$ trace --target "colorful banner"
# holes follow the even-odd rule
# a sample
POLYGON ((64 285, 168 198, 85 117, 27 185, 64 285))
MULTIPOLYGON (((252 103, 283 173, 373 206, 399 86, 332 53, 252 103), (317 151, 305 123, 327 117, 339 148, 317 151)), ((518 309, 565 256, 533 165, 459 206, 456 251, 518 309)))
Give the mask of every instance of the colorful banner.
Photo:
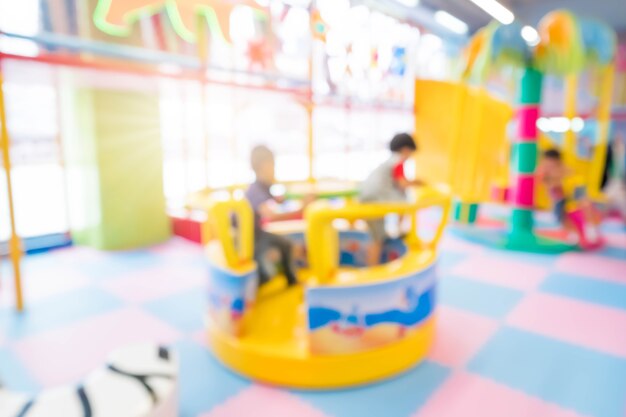
POLYGON ((403 339, 411 332, 416 330, 432 315, 436 302, 436 263, 405 277, 355 286, 344 286, 308 288, 306 294, 308 309, 309 345, 312 353, 323 355, 353 353, 380 347, 403 339))

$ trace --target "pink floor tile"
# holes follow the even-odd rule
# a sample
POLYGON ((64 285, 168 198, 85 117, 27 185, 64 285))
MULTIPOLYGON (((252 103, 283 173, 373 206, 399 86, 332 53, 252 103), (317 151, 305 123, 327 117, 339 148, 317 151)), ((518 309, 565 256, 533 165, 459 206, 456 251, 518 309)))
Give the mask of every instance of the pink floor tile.
POLYGON ((594 278, 626 284, 626 260, 613 259, 591 253, 569 253, 561 256, 555 266, 558 271, 568 273, 594 278))
POLYGON ((144 341, 165 344, 171 344, 181 336, 177 330, 138 309, 128 308, 84 320, 74 324, 26 338, 12 344, 11 347, 38 382, 45 386, 75 382, 97 367, 101 365, 112 350, 125 344, 144 341))
POLYGON ((507 322, 511 325, 554 338, 588 347, 607 353, 626 357, 626 312, 619 310, 553 295, 535 293, 528 296, 520 302, 507 318, 507 322))
POLYGON ((211 412, 203 414, 199 417, 228 417, 251 416, 294 417, 327 417, 324 413, 314 408, 309 404, 285 391, 276 389, 259 386, 253 386, 232 397, 222 404, 213 409, 211 412))
POLYGON ((451 271, 454 274, 467 278, 526 291, 534 289, 543 281, 548 274, 547 268, 538 265, 534 265, 513 260, 498 258, 494 256, 483 255, 472 257, 456 265, 451 271))
POLYGON ((460 367, 466 364, 482 347, 497 329, 498 323, 491 319, 446 306, 439 306, 437 312, 437 332, 435 342, 429 358, 446 366, 453 367, 460 367))
POLYGON ((203 251, 202 246, 194 242, 191 242, 184 239, 175 237, 163 244, 152 247, 150 251, 155 254, 170 258, 175 258, 179 260, 194 257, 202 256, 203 251))
POLYGON ((103 282, 101 286, 108 291, 129 303, 142 303, 158 299, 190 289, 204 286, 206 282, 206 275, 202 269, 190 267, 172 266, 150 268, 126 274, 115 279, 103 282))
POLYGON ((464 372, 460 372, 449 378, 444 384, 430 399, 426 404, 414 417, 466 417, 470 416, 491 417, 526 417, 530 416, 553 417, 582 417, 578 414, 549 403, 481 377, 464 372))

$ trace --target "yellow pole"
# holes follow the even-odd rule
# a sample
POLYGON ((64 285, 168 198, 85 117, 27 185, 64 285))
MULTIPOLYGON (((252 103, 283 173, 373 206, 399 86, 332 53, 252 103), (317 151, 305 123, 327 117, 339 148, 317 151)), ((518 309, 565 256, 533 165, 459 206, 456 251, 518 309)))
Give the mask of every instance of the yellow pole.
POLYGON ((200 61, 200 71, 199 78, 201 89, 201 121, 203 144, 203 157, 205 176, 204 183, 208 188, 209 182, 209 175, 210 173, 208 157, 210 140, 208 132, 207 117, 206 111, 207 107, 206 98, 206 90, 207 84, 205 81, 207 76, 206 73, 208 67, 209 51, 209 43, 207 39, 207 24, 206 19, 202 16, 198 16, 197 21, 197 54, 200 61))
POLYGON ((308 64, 309 70, 309 90, 307 102, 305 102, 305 106, 307 113, 308 128, 307 133, 307 153, 309 166, 308 169, 308 182, 312 184, 315 182, 314 177, 314 141, 313 118, 313 112, 314 108, 313 99, 313 60, 315 44, 315 37, 313 32, 314 22, 313 13, 316 6, 315 1, 312 1, 309 7, 309 25, 311 37, 311 47, 308 64))
MULTIPOLYGON (((485 117, 485 99, 486 93, 482 84, 478 89, 476 95, 478 99, 478 112, 476 116, 477 122, 477 131, 469 137, 474 141, 468 143, 469 153, 462 156, 468 159, 470 163, 466 172, 467 176, 463 179, 463 191, 459 190, 461 207, 460 220, 464 223, 470 223, 470 216, 471 212, 470 205, 479 201, 479 197, 477 188, 479 185, 476 180, 478 173, 478 167, 480 163, 480 148, 484 145, 480 136, 485 117)), ((456 152, 458 157, 461 128, 455 133, 460 136, 456 138, 456 152)))
POLYGON ((17 311, 21 312, 24 308, 23 304, 22 285, 21 281, 20 260, 22 253, 19 237, 17 235, 15 221, 15 214, 13 198, 11 174, 10 147, 10 140, 7 126, 7 122, 3 89, 3 75, 0 67, 0 147, 2 151, 3 163, 6 174, 6 182, 8 198, 11 235, 9 245, 10 256, 14 271, 15 291, 16 305, 17 311))
POLYGON ((593 154, 590 169, 589 178, 588 193, 593 200, 601 200, 602 198, 600 187, 605 164, 609 138, 608 137, 610 124, 611 110, 611 101, 613 89, 614 71, 614 65, 610 64, 601 70, 601 81, 599 101, 599 106, 597 112, 597 120, 598 124, 597 141, 593 154))
POLYGON ((308 137, 307 152, 309 165, 308 176, 308 183, 315 183, 314 176, 314 165, 313 167, 314 159, 314 151, 313 128, 313 104, 311 99, 305 105, 307 112, 308 125, 308 129, 307 133, 308 137))
MULTIPOLYGON (((565 107, 564 116, 571 121, 576 115, 577 100, 578 80, 577 75, 570 75, 565 78, 565 107)), ((564 159, 568 167, 572 169, 576 169, 576 134, 570 129, 564 133, 563 153, 564 159)))

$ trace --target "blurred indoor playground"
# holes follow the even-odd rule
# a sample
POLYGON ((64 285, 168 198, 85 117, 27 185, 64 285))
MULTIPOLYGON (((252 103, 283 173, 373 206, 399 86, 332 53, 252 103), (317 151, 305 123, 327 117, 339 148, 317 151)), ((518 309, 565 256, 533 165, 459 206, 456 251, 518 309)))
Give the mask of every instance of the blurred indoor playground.
POLYGON ((0 417, 87 416, 109 417, 352 416, 460 417, 471 416, 624 417, 626 413, 626 18, 621 0, 25 0, 0 2, 0 417))

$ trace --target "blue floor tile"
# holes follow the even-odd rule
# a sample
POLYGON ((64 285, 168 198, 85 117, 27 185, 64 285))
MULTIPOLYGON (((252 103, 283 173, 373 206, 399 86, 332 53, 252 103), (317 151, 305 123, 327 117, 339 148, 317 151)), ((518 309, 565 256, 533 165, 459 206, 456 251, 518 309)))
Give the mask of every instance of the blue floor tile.
POLYGON ((186 340, 175 344, 175 348, 180 358, 180 417, 196 417, 200 414, 209 411, 216 406, 250 386, 250 382, 230 372, 220 365, 207 349, 192 341, 186 340))
POLYGON ((540 287, 540 291, 570 297, 585 301, 626 310, 626 285, 616 283, 600 281, 601 280, 559 273, 553 273, 544 281, 540 287))
POLYGON ((519 291, 494 285, 456 277, 444 275, 440 281, 439 298, 442 304, 448 305, 491 317, 494 318, 504 318, 508 313, 523 298, 523 293, 519 291))
POLYGON ((438 262, 441 269, 449 269, 453 268, 462 262, 467 258, 467 255, 459 252, 446 250, 444 248, 438 258, 438 262))
POLYGON ((147 311, 182 331, 193 332, 204 328, 203 318, 207 308, 206 293, 201 289, 193 289, 147 303, 144 306, 147 311))
POLYGON ((605 256, 614 258, 622 260, 626 260, 626 249, 617 247, 607 246, 598 252, 598 254, 605 256))
POLYGON ((127 252, 113 252, 107 254, 106 258, 99 260, 80 261, 76 266, 82 273, 95 279, 113 279, 124 275, 130 273, 163 264, 163 259, 156 254, 146 251, 131 251, 127 252))
POLYGON ((602 232, 609 233, 626 233, 626 224, 622 224, 615 222, 611 222, 609 223, 603 223, 600 227, 602 232))
POLYGON ((39 391, 40 387, 31 376, 28 370, 23 367, 19 359, 7 348, 0 348, 0 386, 3 386, 9 390, 18 391, 30 394, 34 394, 39 391))
POLYGON ((374 385, 348 390, 321 392, 310 392, 296 391, 293 393, 331 417, 358 417, 375 416, 408 417, 414 414, 444 382, 450 373, 448 369, 432 362, 425 362, 399 377, 374 385))
POLYGON ((469 370, 529 394, 574 410, 584 415, 599 417, 624 417, 626 401, 626 360, 607 355, 535 334, 511 328, 505 327, 496 334, 469 364, 469 370))
POLYGON ((6 329, 7 337, 16 339, 65 325, 96 315, 112 311, 124 305, 119 299, 107 292, 93 287, 86 287, 47 298, 39 302, 29 304, 23 313, 18 313, 11 309, 0 310, 0 328, 6 329))

